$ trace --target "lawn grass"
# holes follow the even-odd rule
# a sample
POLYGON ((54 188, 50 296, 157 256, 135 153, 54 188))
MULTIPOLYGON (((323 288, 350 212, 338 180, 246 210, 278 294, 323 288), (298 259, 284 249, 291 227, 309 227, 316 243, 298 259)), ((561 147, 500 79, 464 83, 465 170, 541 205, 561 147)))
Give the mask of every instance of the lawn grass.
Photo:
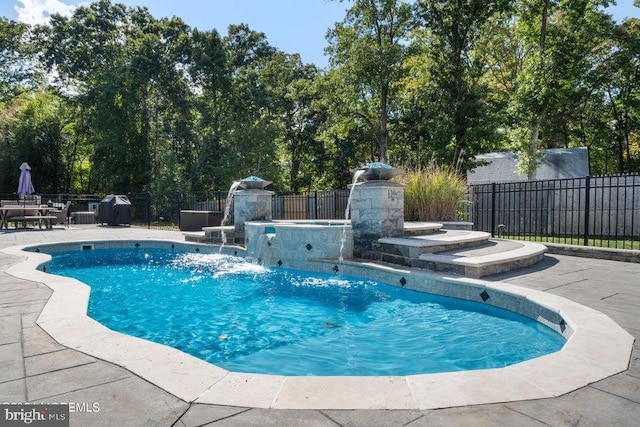
MULTIPOLYGON (((541 243, 551 243, 584 246, 584 239, 580 237, 560 236, 529 236, 507 235, 497 235, 494 237, 515 240, 520 240, 533 241, 541 243)), ((604 239, 590 238, 586 246, 599 247, 617 249, 640 250, 640 239, 604 239)))

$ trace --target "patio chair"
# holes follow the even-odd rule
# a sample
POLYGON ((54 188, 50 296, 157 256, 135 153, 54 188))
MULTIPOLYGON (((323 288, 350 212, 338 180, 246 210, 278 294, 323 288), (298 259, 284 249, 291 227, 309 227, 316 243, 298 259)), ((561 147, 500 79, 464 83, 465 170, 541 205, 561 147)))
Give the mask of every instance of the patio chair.
POLYGON ((19 197, 19 204, 24 205, 34 204, 35 205, 40 205, 41 203, 41 197, 42 196, 33 194, 33 195, 20 194, 19 197))
POLYGON ((57 209, 49 211, 48 214, 56 217, 57 219, 53 221, 53 224, 62 224, 68 227, 69 223, 69 212, 71 201, 67 201, 63 209, 57 209))

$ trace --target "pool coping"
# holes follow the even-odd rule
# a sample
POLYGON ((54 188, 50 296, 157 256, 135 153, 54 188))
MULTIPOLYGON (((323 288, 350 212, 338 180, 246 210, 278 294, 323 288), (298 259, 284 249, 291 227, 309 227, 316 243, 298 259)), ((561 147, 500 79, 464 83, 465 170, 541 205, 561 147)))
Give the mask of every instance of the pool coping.
MULTIPOLYGON (((247 374, 230 372, 170 347, 112 331, 86 315, 90 288, 77 280, 48 274, 37 268, 50 260, 49 254, 26 252, 21 249, 48 244, 7 247, 3 252, 23 257, 24 261, 10 266, 5 272, 16 277, 42 283, 54 291, 37 319, 37 324, 63 345, 125 368, 187 402, 274 409, 432 409, 459 406, 556 397, 626 370, 629 364, 634 338, 604 314, 564 298, 543 292, 504 283, 431 274, 425 276, 482 287, 492 292, 508 293, 534 302, 559 314, 573 332, 561 351, 504 368, 449 373, 380 377, 306 377, 247 374)), ((369 271, 383 271, 409 275, 411 271, 365 263, 348 262, 350 268, 363 268, 369 271)), ((189 246, 203 246, 182 241, 162 240, 163 244, 170 243, 189 246)), ((130 240, 97 240, 117 244, 130 240)), ((77 244, 84 241, 62 243, 77 244)))

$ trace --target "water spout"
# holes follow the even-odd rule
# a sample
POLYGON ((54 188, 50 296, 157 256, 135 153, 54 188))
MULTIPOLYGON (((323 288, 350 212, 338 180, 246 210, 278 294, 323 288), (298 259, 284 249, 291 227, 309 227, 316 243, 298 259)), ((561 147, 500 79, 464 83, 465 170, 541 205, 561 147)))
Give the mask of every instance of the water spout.
POLYGON ((272 242, 275 237, 275 234, 269 233, 259 234, 257 241, 255 249, 255 253, 249 255, 253 255, 253 262, 262 265, 269 264, 264 260, 266 259, 268 260, 271 255, 271 251, 268 250, 272 246, 272 242))
POLYGON ((221 244, 220 248, 219 253, 221 253, 224 246, 227 242, 226 231, 225 233, 224 226, 228 219, 230 212, 231 206, 233 198, 237 189, 241 183, 241 181, 234 181, 230 186, 226 200, 225 209, 223 218, 221 222, 221 244))
POLYGON ((357 169, 354 173, 353 181, 350 190, 345 211, 345 222, 343 226, 343 231, 341 241, 339 261, 343 262, 344 258, 343 253, 346 240, 347 221, 349 220, 350 216, 350 208, 354 189, 361 175, 365 173, 365 169, 357 169))

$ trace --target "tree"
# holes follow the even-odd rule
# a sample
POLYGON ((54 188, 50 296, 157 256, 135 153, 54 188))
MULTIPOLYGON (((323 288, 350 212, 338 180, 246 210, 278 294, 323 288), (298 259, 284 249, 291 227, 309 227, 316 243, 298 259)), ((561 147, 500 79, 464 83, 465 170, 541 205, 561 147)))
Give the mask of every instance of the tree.
POLYGON ((10 129, 5 148, 8 154, 6 161, 7 170, 14 172, 8 177, 11 188, 17 188, 18 173, 16 168, 24 161, 28 161, 34 172, 34 184, 39 193, 67 193, 73 189, 71 179, 73 172, 70 168, 74 165, 74 126, 72 110, 62 98, 51 92, 37 92, 23 97, 15 103, 15 111, 11 118, 5 123, 10 129))
POLYGON ((189 168, 194 171, 193 181, 197 188, 220 188, 224 183, 224 177, 218 172, 222 164, 223 151, 221 145, 224 134, 224 118, 228 111, 227 100, 231 92, 231 78, 228 66, 227 54, 222 39, 216 30, 203 32, 196 29, 192 32, 191 41, 189 72, 197 94, 195 107, 197 112, 197 119, 196 124, 199 136, 193 146, 185 145, 185 158, 193 157, 194 168, 189 168))
POLYGON ((0 103, 6 102, 15 94, 17 85, 21 78, 18 63, 20 55, 19 50, 21 38, 26 26, 10 21, 3 17, 0 17, 0 103))
POLYGON ((314 82, 314 91, 319 95, 312 103, 314 110, 319 112, 323 115, 323 119, 318 128, 316 137, 320 145, 314 154, 316 167, 323 173, 317 178, 319 183, 336 188, 344 188, 353 181, 350 169, 361 166, 363 159, 375 159, 376 145, 372 145, 368 125, 362 120, 354 120, 354 112, 358 110, 359 97, 352 89, 344 77, 343 70, 333 69, 319 75, 314 82))
POLYGON ((640 85, 640 19, 628 19, 614 29, 608 51, 592 74, 595 81, 595 86, 599 89, 596 93, 603 98, 611 119, 607 125, 611 127, 611 133, 615 142, 615 157, 617 161, 617 172, 622 173, 630 173, 640 171, 640 154, 638 149, 640 144, 640 85))
POLYGON ((432 132, 432 148, 437 152, 450 152, 451 156, 446 163, 463 165, 465 169, 471 166, 469 160, 495 138, 493 123, 489 117, 491 113, 490 99, 486 82, 482 77, 486 71, 483 53, 478 50, 482 33, 489 29, 488 25, 493 17, 505 11, 510 5, 509 0, 460 0, 456 1, 432 0, 418 0, 416 4, 419 21, 426 31, 423 36, 423 43, 419 48, 418 53, 426 57, 432 97, 436 103, 434 122, 435 128, 432 132))
POLYGON ((516 27, 517 37, 521 44, 523 60, 521 68, 517 71, 516 84, 511 103, 513 146, 519 153, 520 168, 530 179, 534 178, 540 146, 550 148, 573 145, 575 137, 573 129, 577 113, 590 93, 585 78, 588 72, 595 66, 596 54, 612 30, 613 22, 599 7, 605 7, 610 3, 606 0, 597 1, 585 0, 522 0, 519 5, 516 27))
POLYGON ((266 177, 281 186, 283 177, 279 161, 279 127, 271 110, 272 100, 268 86, 262 77, 262 73, 277 52, 275 48, 270 46, 264 34, 251 30, 248 25, 230 25, 227 36, 223 40, 227 58, 228 72, 232 79, 226 107, 224 138, 221 145, 221 158, 217 172, 225 187, 232 181, 251 175, 266 177))
POLYGON ((268 92, 271 100, 269 108, 270 115, 273 121, 279 124, 279 133, 278 140, 282 149, 281 168, 288 171, 287 183, 289 189, 296 191, 313 188, 314 182, 323 171, 317 163, 322 151, 316 136, 319 128, 325 119, 325 114, 315 107, 314 103, 318 96, 318 86, 313 82, 318 76, 318 71, 314 65, 303 65, 298 55, 288 55, 277 51, 266 64, 261 74, 261 80, 268 92))
POLYGON ((389 131, 388 124, 393 94, 393 84, 402 76, 402 65, 407 49, 407 38, 412 22, 411 7, 401 0, 356 0, 348 11, 344 20, 336 25, 328 34, 330 62, 344 78, 346 87, 358 100, 353 105, 352 118, 365 123, 370 135, 377 145, 376 158, 382 162, 388 162, 389 131))
POLYGON ((183 39, 188 29, 178 18, 156 20, 143 8, 126 9, 123 5, 113 5, 107 0, 101 0, 86 7, 79 7, 71 18, 53 15, 50 28, 42 31, 45 47, 45 58, 50 69, 55 69, 60 75, 60 88, 79 105, 86 124, 79 129, 92 147, 92 171, 96 188, 120 192, 150 190, 159 173, 166 170, 159 163, 159 154, 169 152, 162 145, 170 142, 162 128, 164 119, 171 112, 178 95, 185 96, 183 39), (159 106, 169 106, 168 110, 161 110, 159 106), (162 103, 170 98, 172 103, 162 103))

